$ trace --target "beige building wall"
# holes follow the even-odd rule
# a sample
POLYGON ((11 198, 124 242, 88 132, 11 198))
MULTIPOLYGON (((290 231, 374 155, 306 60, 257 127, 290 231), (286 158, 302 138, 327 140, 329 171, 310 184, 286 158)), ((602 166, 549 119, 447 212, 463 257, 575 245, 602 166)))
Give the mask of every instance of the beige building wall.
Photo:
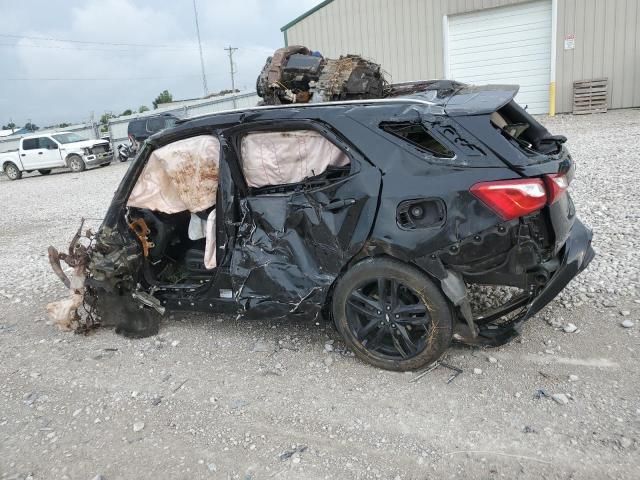
MULTIPOLYGON (((443 35, 443 17, 483 9, 523 3, 528 0, 334 0, 283 31, 288 45, 301 44, 322 52, 325 56, 334 57, 347 53, 360 54, 381 64, 394 82, 422 79, 444 78, 443 35)), ((609 77, 609 108, 640 107, 640 0, 557 0, 556 82, 557 86, 556 107, 557 112, 570 112, 572 108, 572 81, 609 77), (575 49, 564 50, 565 36, 575 34, 575 49)))

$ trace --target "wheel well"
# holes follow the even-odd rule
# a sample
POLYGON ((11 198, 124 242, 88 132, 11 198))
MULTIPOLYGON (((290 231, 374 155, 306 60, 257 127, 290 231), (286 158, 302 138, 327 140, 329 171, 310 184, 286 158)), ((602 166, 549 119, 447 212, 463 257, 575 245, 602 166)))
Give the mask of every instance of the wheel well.
POLYGON ((78 154, 76 153, 71 153, 66 156, 65 161, 68 167, 69 165, 70 159, 73 157, 77 157, 81 159, 83 158, 78 154))
POLYGON ((4 171, 7 165, 11 164, 17 167, 17 166, 14 162, 10 161, 4 161, 2 165, 2 170, 4 171))
MULTIPOLYGON (((442 290, 441 281, 434 275, 418 265, 405 259, 397 257, 387 252, 380 252, 376 254, 359 254, 355 256, 348 262, 342 268, 329 287, 325 296, 324 303, 321 309, 321 312, 324 318, 332 321, 331 306, 331 301, 335 287, 340 279, 345 273, 347 271, 363 261, 371 259, 381 259, 385 258, 406 264, 408 266, 414 268, 429 277, 442 290)), ((445 294, 445 298, 450 301, 449 297, 445 294)))

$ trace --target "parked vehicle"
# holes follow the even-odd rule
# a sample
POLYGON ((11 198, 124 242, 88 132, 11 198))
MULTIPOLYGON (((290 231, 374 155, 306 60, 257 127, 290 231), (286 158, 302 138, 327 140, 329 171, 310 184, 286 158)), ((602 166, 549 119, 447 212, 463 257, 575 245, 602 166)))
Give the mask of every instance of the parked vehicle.
POLYGON ((54 133, 27 136, 20 139, 19 150, 11 151, 0 154, 0 164, 7 177, 12 180, 20 179, 24 172, 28 173, 36 170, 43 175, 47 175, 55 168, 63 168, 67 167, 76 173, 85 170, 87 166, 97 165, 106 166, 112 161, 113 153, 109 142, 102 140, 90 140, 72 132, 58 132, 54 133))
POLYGON ((128 160, 129 158, 133 156, 130 145, 122 143, 117 146, 118 158, 120 162, 124 162, 128 160))
POLYGON ((157 115, 135 119, 130 121, 128 125, 128 137, 131 145, 130 149, 133 156, 139 150, 141 143, 152 135, 174 125, 178 119, 177 117, 169 113, 165 113, 157 115))
POLYGON ((94 305, 91 317, 129 336, 143 336, 158 332, 159 315, 168 310, 194 310, 211 313, 239 312, 250 318, 301 316, 315 320, 321 314, 331 319, 356 356, 378 367, 394 370, 417 369, 438 359, 453 340, 474 345, 498 346, 517 336, 522 323, 548 304, 593 259, 592 234, 578 219, 568 189, 576 169, 562 136, 553 136, 513 100, 518 86, 468 86, 447 80, 401 85, 403 94, 393 98, 254 108, 211 115, 185 121, 149 139, 119 186, 100 229, 87 246, 80 243, 80 230, 64 258, 77 272, 71 280, 62 272, 59 253, 50 246, 50 262, 61 279, 74 289, 74 305, 94 305), (510 286, 515 292, 510 301, 486 311, 473 311, 468 285, 510 286))

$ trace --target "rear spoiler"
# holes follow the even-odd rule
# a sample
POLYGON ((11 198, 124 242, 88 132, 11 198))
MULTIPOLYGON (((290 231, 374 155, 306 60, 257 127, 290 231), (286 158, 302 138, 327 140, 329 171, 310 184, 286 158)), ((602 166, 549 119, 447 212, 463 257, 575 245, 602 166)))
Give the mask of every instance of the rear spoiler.
POLYGON ((447 114, 451 116, 464 115, 476 115, 493 113, 511 101, 515 96, 519 90, 519 85, 484 85, 480 86, 470 85, 464 85, 455 91, 446 102, 444 107, 447 114))

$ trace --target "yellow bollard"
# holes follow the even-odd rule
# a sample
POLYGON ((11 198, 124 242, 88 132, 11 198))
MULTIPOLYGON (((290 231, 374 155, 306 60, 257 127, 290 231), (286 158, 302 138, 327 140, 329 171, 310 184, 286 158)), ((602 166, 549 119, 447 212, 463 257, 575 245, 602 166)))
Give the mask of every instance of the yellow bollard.
POLYGON ((549 88, 549 116, 553 117, 554 115, 555 117, 556 109, 556 85, 555 81, 550 83, 549 88))

